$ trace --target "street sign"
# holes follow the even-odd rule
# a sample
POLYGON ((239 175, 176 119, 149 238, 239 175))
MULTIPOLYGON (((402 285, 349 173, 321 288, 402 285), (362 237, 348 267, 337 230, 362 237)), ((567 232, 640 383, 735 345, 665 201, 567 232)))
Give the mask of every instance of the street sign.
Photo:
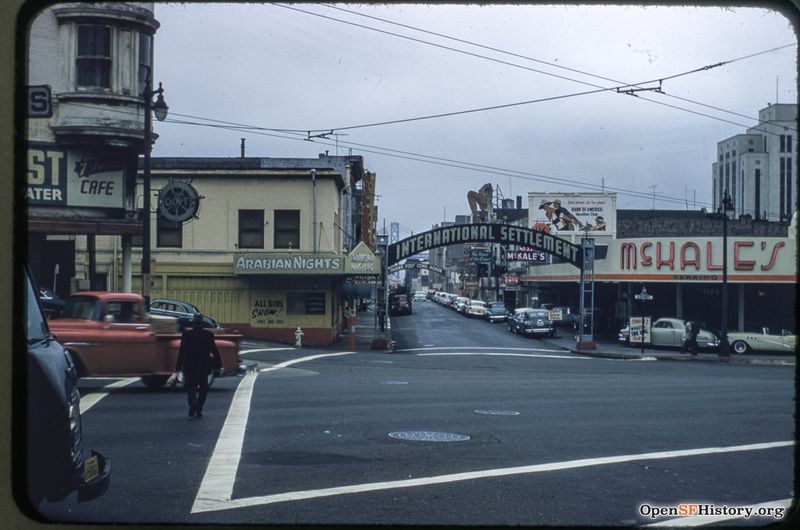
POLYGON ((643 287, 641 293, 634 295, 634 298, 638 300, 647 301, 653 300, 653 296, 647 293, 647 291, 645 287, 643 287))

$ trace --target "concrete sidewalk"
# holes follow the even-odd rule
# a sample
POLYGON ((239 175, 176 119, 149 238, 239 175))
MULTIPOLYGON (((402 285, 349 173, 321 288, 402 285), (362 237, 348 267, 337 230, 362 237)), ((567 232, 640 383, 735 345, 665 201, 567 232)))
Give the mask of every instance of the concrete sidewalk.
POLYGON ((642 351, 641 346, 631 347, 603 338, 595 338, 595 346, 590 349, 578 349, 576 337, 572 330, 561 328, 557 338, 549 338, 543 339, 553 345, 573 353, 590 356, 618 359, 633 359, 683 361, 696 362, 709 362, 759 364, 790 365, 796 365, 796 356, 792 354, 772 353, 752 353, 741 355, 732 353, 727 357, 719 356, 717 352, 701 352, 695 356, 670 349, 654 348, 646 345, 642 351))
MULTIPOLYGON (((369 351, 373 350, 382 351, 390 351, 392 348, 391 329, 391 318, 387 315, 385 321, 385 332, 380 330, 378 324, 374 306, 370 306, 366 311, 356 312, 355 339, 355 351, 369 351)), ((348 326, 344 332, 340 346, 346 348, 350 348, 351 342, 351 331, 348 326)))

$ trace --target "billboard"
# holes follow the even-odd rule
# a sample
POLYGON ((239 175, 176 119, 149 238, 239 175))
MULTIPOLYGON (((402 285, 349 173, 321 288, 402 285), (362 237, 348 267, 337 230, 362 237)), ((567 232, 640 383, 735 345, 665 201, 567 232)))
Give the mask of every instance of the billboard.
POLYGON ((572 234, 586 234, 590 236, 606 235, 611 236, 616 233, 616 195, 612 193, 546 193, 530 192, 528 197, 529 211, 529 220, 532 229, 559 235, 563 237, 572 234))

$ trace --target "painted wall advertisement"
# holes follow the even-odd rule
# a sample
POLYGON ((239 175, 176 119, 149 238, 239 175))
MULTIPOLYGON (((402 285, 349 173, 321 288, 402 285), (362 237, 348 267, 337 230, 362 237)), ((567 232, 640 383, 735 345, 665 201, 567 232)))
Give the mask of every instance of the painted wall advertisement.
POLYGON ((31 144, 27 148, 27 197, 29 205, 42 205, 105 208, 124 208, 124 173, 125 159, 117 156, 110 156, 83 150, 68 150, 52 144, 31 144))
POLYGON ((611 193, 542 193, 530 192, 529 197, 529 219, 532 229, 539 229, 548 233, 561 234, 587 231, 589 235, 610 234, 616 234, 616 195, 611 193))
POLYGON ((276 325, 284 325, 286 321, 286 293, 276 292, 254 294, 251 299, 249 315, 250 317, 250 325, 254 327, 266 327, 276 325))

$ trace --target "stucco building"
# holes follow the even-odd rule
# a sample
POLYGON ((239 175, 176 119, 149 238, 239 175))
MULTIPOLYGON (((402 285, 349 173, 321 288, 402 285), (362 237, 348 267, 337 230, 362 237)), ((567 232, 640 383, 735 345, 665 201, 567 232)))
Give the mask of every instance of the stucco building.
MULTIPOLYGON (((374 190, 376 175, 365 170, 361 156, 329 156, 323 153, 317 158, 267 158, 153 157, 151 163, 151 189, 157 214, 153 215, 151 234, 151 297, 190 301, 222 324, 251 336, 293 343, 296 328, 301 327, 305 344, 326 345, 336 341, 344 323, 345 286, 354 278, 380 277, 380 263, 372 248, 361 239, 374 233, 374 195, 365 195, 364 189, 374 190), (186 223, 172 220, 178 209, 191 207, 193 215, 186 223)), ((98 272, 111 278, 111 290, 121 283, 121 238, 117 237, 97 238, 98 272)), ((140 293, 141 281, 139 261, 133 260, 133 290, 140 293)))

